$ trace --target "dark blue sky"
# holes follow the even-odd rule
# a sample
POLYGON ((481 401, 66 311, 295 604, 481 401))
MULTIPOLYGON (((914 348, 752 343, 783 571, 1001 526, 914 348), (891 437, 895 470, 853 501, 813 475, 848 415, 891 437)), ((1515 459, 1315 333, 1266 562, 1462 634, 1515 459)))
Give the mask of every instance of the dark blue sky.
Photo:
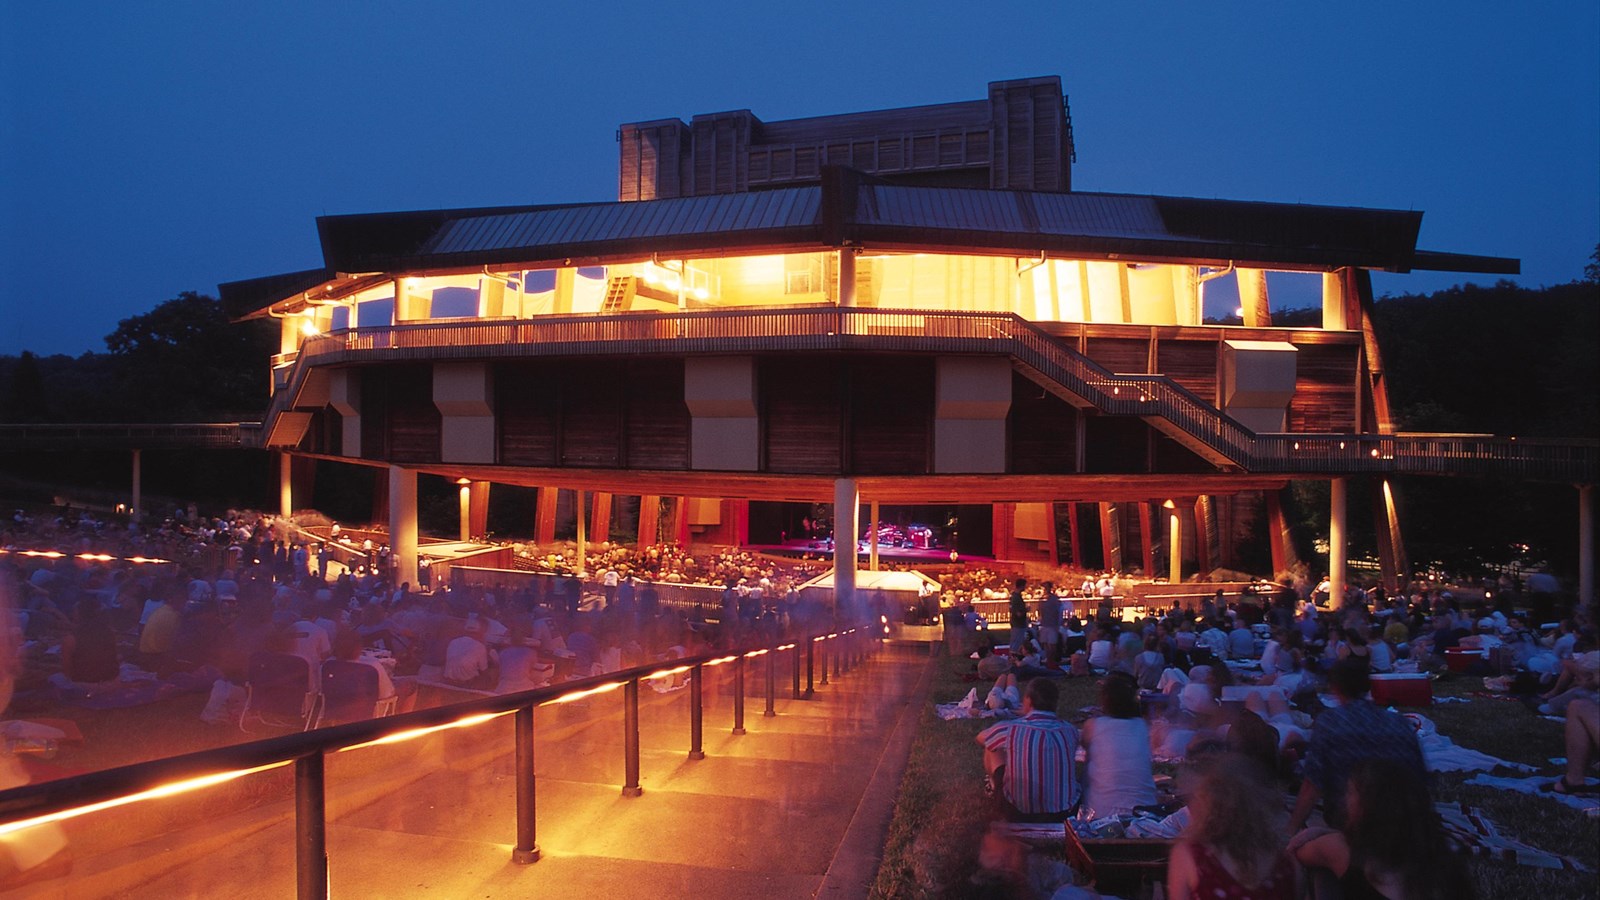
MULTIPOLYGON (((116 323, 189 289, 213 293, 216 283, 319 265, 313 218, 323 213, 614 199, 618 123, 747 107, 766 120, 983 97, 988 80, 1059 73, 1069 94, 1078 144, 1077 189, 1423 209, 1423 248, 1521 257, 1527 285, 1574 280, 1600 239, 1600 4, 1456 2, 1226 3, 900 2, 769 4, 748 2, 644 3, 29 3, 0 1, 0 353, 98 351, 116 323)), ((1380 276, 1379 292, 1426 291, 1467 279, 1459 275, 1380 276)))

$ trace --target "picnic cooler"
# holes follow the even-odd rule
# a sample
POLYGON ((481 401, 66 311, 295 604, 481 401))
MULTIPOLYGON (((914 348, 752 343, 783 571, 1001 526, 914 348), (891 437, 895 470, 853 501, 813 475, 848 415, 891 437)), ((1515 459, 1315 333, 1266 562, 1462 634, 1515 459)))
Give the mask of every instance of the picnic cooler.
POLYGON ((1162 839, 1127 838, 1079 838, 1069 823, 1065 829, 1065 857, 1068 865, 1083 875, 1096 890, 1122 896, 1147 896, 1152 887, 1165 877, 1168 860, 1174 841, 1162 839))
POLYGON ((1426 674, 1373 674, 1371 678, 1371 691, 1373 700, 1377 705, 1416 706, 1428 706, 1432 704, 1432 689, 1431 682, 1426 674))
POLYGON ((1445 651, 1447 667, 1451 672, 1467 672, 1475 663, 1486 660, 1486 655, 1482 650, 1474 649, 1460 649, 1452 648, 1445 651))

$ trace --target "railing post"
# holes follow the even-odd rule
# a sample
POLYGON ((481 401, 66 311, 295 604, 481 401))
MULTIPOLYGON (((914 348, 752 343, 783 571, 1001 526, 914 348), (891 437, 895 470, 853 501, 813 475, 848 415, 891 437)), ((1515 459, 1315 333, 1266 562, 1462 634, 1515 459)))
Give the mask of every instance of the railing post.
POLYGON ((829 684, 829 659, 830 655, 826 641, 826 636, 821 641, 817 642, 822 654, 821 667, 821 684, 825 686, 829 684))
POLYGON ((793 699, 801 699, 801 657, 799 644, 797 641, 792 648, 793 657, 792 664, 793 673, 792 684, 792 695, 793 699))
POLYGON ((638 713, 639 695, 639 683, 637 678, 632 678, 625 685, 625 770, 626 782, 622 789, 623 796, 636 797, 642 795, 642 789, 639 784, 640 757, 639 719, 638 713))
POLYGON ((746 657, 740 655, 734 662, 734 721, 732 735, 743 735, 747 733, 744 724, 745 682, 745 667, 746 657))
POLYGON ((328 870, 327 866, 324 773, 324 760, 320 750, 295 761, 297 897, 301 900, 325 900, 328 896, 328 870))
POLYGON ((814 686, 813 682, 815 663, 815 653, 816 641, 811 637, 806 637, 805 669, 805 697, 810 699, 814 694, 814 686))
POLYGON ((766 653, 767 663, 765 677, 766 684, 764 717, 775 717, 776 669, 776 649, 772 648, 766 653))
POLYGON ((517 842, 512 853, 512 861, 519 864, 531 864, 539 859, 540 853, 536 843, 536 809, 534 759, 534 710, 531 705, 517 710, 515 720, 515 739, 517 842))
POLYGON ((703 665, 697 664, 692 667, 690 675, 690 701, 691 747, 687 757, 692 760, 700 760, 705 758, 703 747, 703 665))

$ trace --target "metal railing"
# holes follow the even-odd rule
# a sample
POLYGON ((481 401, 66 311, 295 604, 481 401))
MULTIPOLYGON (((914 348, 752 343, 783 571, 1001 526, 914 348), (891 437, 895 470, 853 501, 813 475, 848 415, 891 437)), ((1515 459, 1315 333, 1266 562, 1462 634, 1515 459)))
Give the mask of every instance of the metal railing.
POLYGON ((1106 414, 1141 418, 1239 468, 1261 473, 1354 474, 1365 473, 1500 474, 1559 481, 1594 482, 1600 475, 1600 441, 1516 439, 1512 437, 1348 434, 1257 434, 1163 374, 1116 374, 1015 314, 950 311, 906 311, 825 307, 561 316, 532 320, 403 324, 382 329, 348 330, 310 338, 301 348, 286 388, 274 396, 266 421, 288 408, 312 366, 358 361, 531 358, 865 350, 883 352, 1004 355, 1106 414))
POLYGON ((774 716, 779 679, 777 655, 790 653, 792 698, 797 700, 812 696, 820 668, 820 684, 828 685, 830 665, 835 679, 855 668, 881 645, 870 626, 858 626, 723 654, 709 654, 637 667, 570 682, 156 760, 0 791, 0 835, 113 807, 221 784, 239 777, 293 764, 294 770, 297 895, 304 900, 328 896, 324 760, 327 754, 415 738, 514 714, 516 801, 513 861, 526 864, 538 860, 534 764, 534 709, 622 689, 624 724, 624 796, 640 797, 639 689, 641 681, 688 674, 690 760, 704 759, 704 669, 722 665, 733 666, 732 735, 745 735, 746 682, 754 663, 764 683, 764 716, 774 716))
POLYGON ((76 449, 167 449, 178 448, 227 449, 245 446, 243 435, 247 427, 236 423, 180 423, 100 424, 0 424, 0 450, 14 451, 76 449))

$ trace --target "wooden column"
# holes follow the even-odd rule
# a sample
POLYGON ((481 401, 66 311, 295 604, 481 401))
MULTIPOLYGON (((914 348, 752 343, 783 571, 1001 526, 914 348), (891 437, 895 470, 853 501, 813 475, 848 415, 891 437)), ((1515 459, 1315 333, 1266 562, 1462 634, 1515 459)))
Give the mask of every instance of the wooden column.
POLYGON ((603 543, 609 541, 609 527, 611 516, 611 510, 612 494, 603 492, 596 492, 593 496, 592 510, 589 526, 589 539, 596 543, 603 543))
POLYGON ((637 542, 640 548, 655 544, 658 540, 657 534, 661 497, 646 495, 640 498, 639 522, 637 542))
POLYGON ((1154 548, 1154 527, 1151 504, 1145 501, 1140 501, 1136 504, 1138 508, 1142 555, 1142 564, 1145 578, 1153 578, 1156 574, 1156 558, 1154 548))
POLYGON ((1069 512, 1069 532, 1071 563, 1079 568, 1087 568, 1084 562, 1080 523, 1080 503, 1070 501, 1067 505, 1069 512))
POLYGON ((552 487, 541 487, 537 489, 536 508, 535 543, 546 547, 554 543, 555 525, 559 494, 559 489, 552 487))
POLYGON ((1289 570, 1294 560, 1294 554, 1289 531, 1282 507, 1280 492, 1276 490, 1269 490, 1265 492, 1267 515, 1267 527, 1271 558, 1275 578, 1289 570))
POLYGON ((1196 497, 1191 506, 1194 524, 1194 543, 1198 577, 1204 579, 1213 569, 1211 557, 1211 530, 1208 526, 1211 520, 1207 513, 1208 509, 1212 504, 1205 497, 1196 497))
POLYGON ((488 533, 488 525, 487 521, 491 488, 492 483, 488 481, 474 481, 470 486, 469 509, 469 530, 471 535, 482 536, 488 533))

